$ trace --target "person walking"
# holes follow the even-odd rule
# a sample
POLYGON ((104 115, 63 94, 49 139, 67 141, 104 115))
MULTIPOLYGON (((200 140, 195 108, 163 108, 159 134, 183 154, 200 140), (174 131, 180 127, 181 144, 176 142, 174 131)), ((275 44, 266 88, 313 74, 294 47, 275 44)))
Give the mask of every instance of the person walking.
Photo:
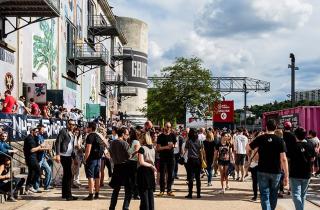
POLYGON ((99 199, 100 181, 100 169, 101 159, 104 153, 104 145, 102 144, 102 140, 98 134, 96 133, 97 125, 95 122, 89 122, 88 125, 87 130, 89 133, 86 139, 85 155, 84 158, 86 176, 88 180, 89 193, 88 197, 84 198, 84 200, 88 200, 99 199), (95 191, 95 195, 93 198, 93 191, 95 191))
POLYGON ((168 196, 172 197, 176 195, 172 192, 172 183, 173 179, 172 179, 174 167, 174 149, 176 142, 176 138, 171 129, 171 123, 167 122, 164 129, 164 133, 162 133, 158 136, 157 145, 157 151, 159 152, 160 156, 160 192, 157 196, 163 196, 165 191, 165 177, 167 177, 166 183, 167 185, 167 196, 168 196))
POLYGON ((216 147, 215 156, 218 160, 219 169, 220 173, 220 178, 221 186, 222 188, 220 193, 224 194, 226 189, 230 189, 228 181, 228 172, 229 164, 230 166, 232 160, 234 160, 233 153, 233 148, 231 142, 231 134, 227 132, 223 132, 221 136, 221 140, 216 147), (223 185, 225 181, 226 185, 223 185))
POLYGON ((130 133, 130 138, 129 136, 128 142, 130 147, 129 150, 130 158, 128 163, 130 167, 129 173, 130 171, 129 181, 131 185, 131 188, 133 192, 133 199, 138 200, 139 200, 139 195, 137 183, 137 175, 138 157, 138 153, 140 146, 141 146, 136 134, 135 130, 132 129, 129 133, 130 133))
POLYGON ((123 185, 125 189, 124 201, 122 209, 124 210, 128 210, 132 196, 132 192, 131 187, 129 183, 129 178, 127 173, 129 169, 128 162, 130 157, 129 150, 129 145, 126 141, 129 137, 129 132, 127 128, 122 128, 117 130, 117 134, 118 138, 115 140, 111 141, 109 151, 110 149, 110 154, 114 164, 114 168, 113 173, 111 180, 109 184, 113 190, 110 203, 109 210, 115 210, 118 199, 119 191, 123 185))
POLYGON ((195 177, 196 181, 197 193, 197 198, 201 198, 201 182, 200 178, 201 168, 201 153, 200 155, 201 144, 202 144, 198 138, 197 132, 195 128, 191 128, 188 135, 188 140, 186 143, 185 148, 188 152, 187 170, 188 190, 188 195, 184 197, 187 198, 192 199, 193 184, 193 180, 195 177))
POLYGON ((237 128, 238 133, 239 134, 235 136, 234 140, 234 144, 235 162, 235 166, 237 175, 237 179, 235 180, 243 182, 244 181, 245 171, 244 164, 245 166, 246 152, 246 147, 248 143, 248 138, 244 135, 244 131, 243 128, 237 128), (240 174, 241 172, 241 176, 240 178, 240 174))
POLYGON ((208 175, 208 179, 207 184, 208 186, 212 186, 212 176, 214 157, 214 153, 216 145, 214 139, 214 135, 212 131, 208 131, 206 137, 206 139, 207 140, 203 141, 204 150, 205 150, 207 166, 206 170, 208 175))
POLYGON ((67 129, 64 128, 60 131, 56 140, 55 147, 56 155, 55 159, 57 163, 61 163, 63 168, 62 187, 62 198, 67 200, 68 201, 77 200, 78 198, 72 195, 72 194, 71 190, 73 181, 72 170, 72 161, 74 158, 74 140, 75 140, 73 131, 77 123, 73 120, 68 120, 67 123, 67 129))
POLYGON ((138 181, 137 179, 138 185, 138 189, 140 197, 140 210, 154 210, 154 196, 153 192, 154 192, 156 188, 155 183, 156 172, 157 172, 155 165, 155 150, 153 146, 152 138, 147 132, 141 135, 141 146, 138 151, 138 168, 137 173, 138 181))
POLYGON ((301 128, 297 128, 294 132, 296 139, 296 144, 291 147, 292 151, 288 151, 289 156, 291 161, 289 168, 289 174, 290 186, 292 194, 292 199, 294 203, 296 210, 304 210, 304 206, 307 192, 310 181, 311 175, 312 163, 316 156, 312 143, 306 141, 306 133, 305 129, 301 128))
POLYGON ((259 136, 254 140, 247 146, 247 151, 249 155, 252 150, 258 148, 259 159, 258 166, 258 181, 259 189, 261 197, 261 204, 262 210, 273 210, 276 208, 280 183, 281 173, 282 168, 284 172, 284 177, 283 181, 285 187, 288 183, 288 164, 286 154, 285 155, 286 149, 285 144, 283 140, 274 134, 277 126, 275 120, 267 120, 267 130, 266 134, 259 136))

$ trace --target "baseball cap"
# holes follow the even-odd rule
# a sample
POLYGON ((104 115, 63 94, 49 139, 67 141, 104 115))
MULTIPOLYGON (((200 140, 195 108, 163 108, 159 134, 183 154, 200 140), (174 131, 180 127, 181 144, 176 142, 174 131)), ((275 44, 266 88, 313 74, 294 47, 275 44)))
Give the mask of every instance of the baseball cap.
POLYGON ((285 121, 283 125, 285 129, 289 129, 292 128, 292 123, 289 121, 285 121))

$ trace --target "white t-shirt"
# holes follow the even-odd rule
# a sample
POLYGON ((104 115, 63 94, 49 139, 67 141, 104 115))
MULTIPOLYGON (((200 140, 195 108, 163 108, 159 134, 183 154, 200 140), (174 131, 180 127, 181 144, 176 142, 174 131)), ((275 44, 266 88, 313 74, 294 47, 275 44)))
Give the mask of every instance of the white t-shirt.
POLYGON ((188 151, 185 149, 186 141, 182 144, 182 150, 184 153, 184 157, 183 155, 185 163, 187 163, 188 157, 188 151))
POLYGON ((62 156, 68 157, 72 156, 72 153, 74 149, 74 136, 72 132, 68 132, 71 137, 71 139, 68 145, 68 148, 66 152, 64 153, 59 154, 62 156))
POLYGON ((206 136, 202 133, 199 133, 201 134, 198 134, 198 138, 200 142, 204 142, 202 141, 206 140, 206 136))
POLYGON ((235 149, 236 154, 246 154, 246 146, 248 143, 248 138, 245 136, 241 134, 235 137, 235 142, 234 140, 235 145, 234 149, 235 149))
POLYGON ((25 105, 22 101, 18 100, 17 102, 18 106, 18 114, 25 114, 25 105))

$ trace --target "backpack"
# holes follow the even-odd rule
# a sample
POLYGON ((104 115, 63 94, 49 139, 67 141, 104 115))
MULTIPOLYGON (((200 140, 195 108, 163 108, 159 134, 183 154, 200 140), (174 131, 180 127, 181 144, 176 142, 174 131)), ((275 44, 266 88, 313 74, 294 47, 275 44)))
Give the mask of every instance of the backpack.
POLYGON ((100 136, 95 133, 90 135, 94 135, 96 144, 99 146, 95 148, 92 152, 93 152, 92 157, 95 159, 99 159, 103 157, 105 148, 103 142, 100 137, 100 136))

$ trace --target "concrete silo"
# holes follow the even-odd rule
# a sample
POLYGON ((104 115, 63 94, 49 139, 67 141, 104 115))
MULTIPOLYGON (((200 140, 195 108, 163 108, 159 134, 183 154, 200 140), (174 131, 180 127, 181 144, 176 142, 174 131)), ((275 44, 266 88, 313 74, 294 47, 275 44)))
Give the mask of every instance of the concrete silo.
POLYGON ((143 113, 138 110, 146 106, 147 93, 148 55, 148 25, 142 21, 134 18, 124 17, 117 17, 117 21, 127 40, 127 44, 123 50, 123 54, 133 54, 133 60, 123 60, 123 72, 127 75, 128 81, 128 86, 121 87, 120 94, 122 98, 121 109, 122 112, 126 112, 128 119, 135 123, 140 124, 145 122, 145 118, 143 113))

